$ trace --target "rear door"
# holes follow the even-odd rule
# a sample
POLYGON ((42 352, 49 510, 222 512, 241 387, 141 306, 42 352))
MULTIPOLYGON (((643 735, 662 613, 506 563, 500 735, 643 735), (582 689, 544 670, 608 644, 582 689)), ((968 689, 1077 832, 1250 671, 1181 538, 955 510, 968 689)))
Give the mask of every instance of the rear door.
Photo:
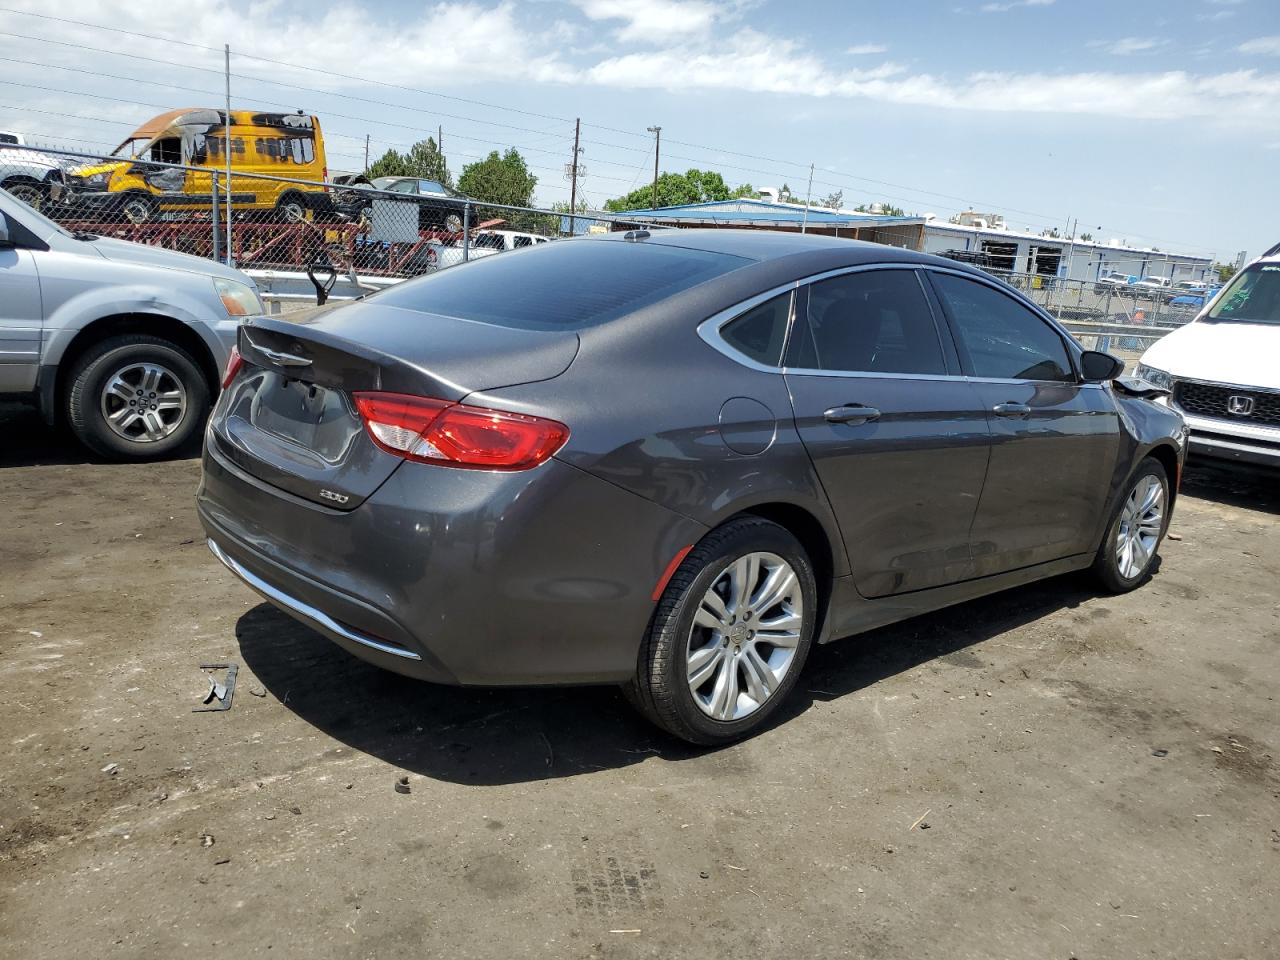
POLYGON ((34 389, 39 365, 42 331, 42 304, 39 278, 31 251, 14 247, 0 248, 0 393, 25 393, 34 389))
POLYGON ((881 267, 850 272, 815 282, 802 290, 785 366, 797 425, 839 522, 857 588, 867 598, 933 587, 967 578, 971 571, 969 532, 982 487, 989 451, 989 426, 973 388, 960 375, 953 349, 933 311, 915 268, 881 267))
POLYGON ((980 397, 992 431, 991 460, 971 536, 977 575, 993 574, 1090 551, 1104 510, 1120 443, 1120 421, 1108 387, 1079 382, 1064 336, 1046 319, 999 284, 932 268, 927 272, 951 326, 963 369, 980 397))

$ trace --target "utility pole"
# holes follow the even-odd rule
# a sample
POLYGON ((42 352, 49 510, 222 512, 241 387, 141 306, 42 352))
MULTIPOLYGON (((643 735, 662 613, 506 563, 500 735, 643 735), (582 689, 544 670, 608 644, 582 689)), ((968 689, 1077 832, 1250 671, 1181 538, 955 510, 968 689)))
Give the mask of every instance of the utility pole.
POLYGON ((369 157, 370 135, 366 134, 365 142, 364 161, 364 173, 367 175, 369 171, 369 157))
POLYGON ((652 126, 647 128, 647 131, 655 134, 655 148, 654 171, 652 194, 652 204, 651 209, 657 210, 657 199, 659 168, 660 140, 661 126, 652 126))
POLYGON ((228 266, 234 266, 232 246, 232 182, 231 178, 232 156, 232 132, 230 62, 229 44, 224 44, 225 66, 225 87, 226 95, 225 132, 224 141, 226 164, 226 230, 225 261, 228 266))
POLYGON ((814 165, 812 162, 811 165, 807 189, 805 207, 803 216, 801 233, 804 234, 807 228, 807 218, 811 197, 814 169, 814 165))
POLYGON ((443 140, 442 125, 438 125, 437 138, 437 150, 443 154, 443 140))
POLYGON ((576 190, 577 185, 580 148, 580 118, 576 118, 575 123, 575 136, 571 168, 571 189, 569 231, 571 237, 575 235, 576 190))

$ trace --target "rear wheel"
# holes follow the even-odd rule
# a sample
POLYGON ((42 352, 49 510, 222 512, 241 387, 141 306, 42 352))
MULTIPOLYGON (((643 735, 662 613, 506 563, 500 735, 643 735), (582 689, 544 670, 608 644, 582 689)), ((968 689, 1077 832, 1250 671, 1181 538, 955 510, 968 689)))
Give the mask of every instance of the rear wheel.
POLYGON ((1106 589, 1115 593, 1133 590, 1148 578, 1155 562, 1160 542, 1166 532, 1169 520, 1169 482, 1164 467, 1155 458, 1147 458, 1141 462, 1115 512, 1094 562, 1093 571, 1106 589))
POLYGON ((693 743, 711 745, 737 740, 763 725, 793 688, 811 647, 817 611, 816 583, 811 562, 799 542, 784 528, 759 518, 740 518, 708 534, 685 558, 663 593, 640 652, 636 676, 625 688, 626 695, 651 721, 676 736, 693 743))
POLYGON ((155 459, 172 453, 192 438, 201 427, 210 404, 210 389, 195 360, 184 350, 170 342, 147 335, 121 335, 96 343, 77 361, 72 371, 67 396, 67 415, 74 433, 83 443, 101 455, 115 459, 155 459))
POLYGON ((15 198, 38 211, 42 208, 46 200, 47 196, 45 187, 37 181, 24 178, 16 178, 3 184, 4 188, 15 198))
POLYGON ((285 193, 277 202, 276 211, 279 217, 286 222, 298 222, 304 220, 308 208, 303 198, 296 192, 285 193))

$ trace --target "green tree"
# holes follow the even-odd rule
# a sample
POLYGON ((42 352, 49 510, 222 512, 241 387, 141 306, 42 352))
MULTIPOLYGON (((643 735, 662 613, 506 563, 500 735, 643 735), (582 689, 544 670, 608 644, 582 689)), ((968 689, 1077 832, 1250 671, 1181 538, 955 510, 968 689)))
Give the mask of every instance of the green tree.
POLYGON ((1232 264, 1227 264, 1215 263, 1212 269, 1217 275, 1220 282, 1225 284, 1237 271, 1236 267, 1232 264))
POLYGON ((730 199, 758 199, 759 191, 749 183, 738 185, 730 194, 730 199))
MULTIPOLYGON (((728 200, 734 197, 748 195, 738 192, 747 189, 754 196, 754 192, 748 184, 731 192, 720 173, 692 168, 682 174, 663 172, 657 180, 657 207, 664 207, 703 202, 728 200)), ((652 183, 632 191, 624 196, 606 201, 605 208, 611 211, 621 211, 649 209, 654 206, 654 191, 652 183)))
POLYGON ((1080 235, 1080 240, 1083 242, 1091 242, 1093 239, 1093 235, 1087 232, 1080 235))
POLYGON ((854 208, 856 212, 870 213, 887 216, 901 217, 906 215, 904 209, 885 202, 886 203, 868 205, 862 204, 854 208))
POLYGON ((369 167, 368 175, 371 179, 384 176, 409 176, 436 180, 452 187, 452 181, 447 165, 446 159, 439 149, 434 139, 429 137, 412 145, 407 152, 403 154, 394 149, 389 149, 369 167))
POLYGON ((829 209, 838 210, 842 206, 843 200, 843 193, 840 189, 826 196, 826 198, 821 205, 829 209))
POLYGON ((465 166, 458 180, 458 189, 465 194, 476 199, 492 203, 516 206, 531 206, 537 179, 529 170, 526 163, 517 150, 510 148, 503 155, 494 150, 484 159, 465 166))

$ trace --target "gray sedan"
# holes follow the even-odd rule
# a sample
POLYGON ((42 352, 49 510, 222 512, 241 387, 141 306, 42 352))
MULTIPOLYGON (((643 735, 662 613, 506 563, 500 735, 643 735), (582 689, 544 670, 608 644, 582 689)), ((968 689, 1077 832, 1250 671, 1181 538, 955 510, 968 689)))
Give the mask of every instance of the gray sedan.
POLYGON ((241 330, 238 359, 208 429, 198 507, 214 554, 264 597, 356 655, 389 669, 439 683, 482 685, 620 683, 641 712, 675 735, 704 745, 737 739, 766 722, 794 685, 812 646, 1035 579, 1091 568, 1105 590, 1128 591, 1149 577, 1173 507, 1186 439, 1181 418, 1120 377, 1120 361, 1085 349, 1018 292, 962 264, 883 246, 779 233, 689 230, 574 239, 458 266, 292 322, 256 318, 241 330))

